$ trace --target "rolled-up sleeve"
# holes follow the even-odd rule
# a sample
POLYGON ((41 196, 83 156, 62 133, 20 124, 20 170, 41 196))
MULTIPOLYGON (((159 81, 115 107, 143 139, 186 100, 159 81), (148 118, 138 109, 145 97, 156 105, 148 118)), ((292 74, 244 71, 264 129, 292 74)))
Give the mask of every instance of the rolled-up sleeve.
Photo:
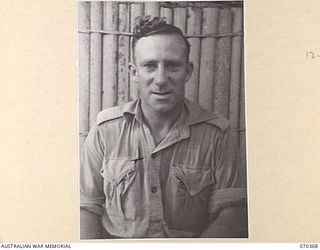
POLYGON ((104 147, 99 134, 99 130, 97 126, 93 126, 88 135, 81 151, 80 162, 80 209, 86 209, 91 212, 99 215, 103 215, 103 206, 105 199, 103 191, 103 178, 100 173, 102 167, 104 147))
POLYGON ((241 164, 238 147, 235 142, 234 137, 230 128, 228 128, 225 132, 220 131, 212 140, 214 151, 215 152, 212 160, 213 170, 214 185, 209 202, 209 209, 210 217, 213 218, 224 208, 240 204, 245 204, 246 200, 246 174, 245 167, 241 164))

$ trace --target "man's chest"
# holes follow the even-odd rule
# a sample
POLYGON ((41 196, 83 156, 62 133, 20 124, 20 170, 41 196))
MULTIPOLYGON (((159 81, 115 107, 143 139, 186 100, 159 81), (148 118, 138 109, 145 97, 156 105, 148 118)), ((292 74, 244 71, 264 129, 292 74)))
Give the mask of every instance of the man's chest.
POLYGON ((160 144, 156 142, 154 137, 148 129, 140 124, 135 126, 124 126, 120 129, 112 131, 108 131, 112 138, 111 140, 106 139, 105 144, 108 145, 105 149, 104 156, 104 160, 130 159, 130 160, 139 162, 138 166, 150 168, 155 165, 159 165, 165 171, 171 165, 182 165, 190 169, 205 168, 209 168, 213 167, 213 162, 212 160, 215 156, 215 150, 213 140, 215 135, 211 129, 207 127, 201 129, 193 128, 176 128, 168 132, 161 141, 160 144))
POLYGON ((156 146, 149 134, 142 127, 135 127, 131 130, 125 126, 113 133, 112 145, 105 153, 101 173, 104 178, 104 192, 106 196, 106 207, 111 216, 120 217, 126 220, 142 220, 147 217, 151 220, 161 220, 165 218, 168 223, 174 227, 187 230, 192 225, 201 228, 207 219, 207 209, 209 197, 214 183, 212 164, 214 149, 211 138, 213 132, 206 128, 199 131, 192 129, 187 132, 177 129, 170 132, 166 140, 156 146), (190 221, 190 225, 181 223, 191 216, 191 214, 199 214, 194 221, 190 221))

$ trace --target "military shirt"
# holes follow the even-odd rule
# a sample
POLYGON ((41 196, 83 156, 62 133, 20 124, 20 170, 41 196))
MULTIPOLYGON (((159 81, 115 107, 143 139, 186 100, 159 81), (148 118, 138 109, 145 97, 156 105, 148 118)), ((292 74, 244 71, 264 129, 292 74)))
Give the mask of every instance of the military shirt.
POLYGON ((237 148, 232 141, 231 131, 228 120, 222 117, 204 110, 197 105, 185 99, 184 108, 179 118, 159 144, 155 145, 150 130, 144 122, 139 100, 101 111, 98 115, 97 122, 90 131, 82 150, 80 164, 80 207, 101 216, 103 226, 112 235, 123 238, 164 237, 198 237, 222 209, 245 202, 246 196, 244 168, 240 164, 237 152, 237 148))

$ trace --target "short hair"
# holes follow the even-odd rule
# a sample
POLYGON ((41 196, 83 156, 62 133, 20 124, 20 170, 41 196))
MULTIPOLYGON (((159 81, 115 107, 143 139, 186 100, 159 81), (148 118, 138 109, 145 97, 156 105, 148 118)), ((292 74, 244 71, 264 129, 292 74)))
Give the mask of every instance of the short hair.
POLYGON ((138 16, 135 18, 135 22, 133 30, 132 53, 133 51, 133 60, 135 60, 135 54, 134 50, 137 43, 140 38, 145 37, 146 37, 158 34, 176 34, 183 38, 186 48, 186 59, 189 60, 190 48, 190 43, 179 28, 173 25, 169 24, 166 23, 166 18, 164 17, 152 17, 148 15, 146 16, 138 16))

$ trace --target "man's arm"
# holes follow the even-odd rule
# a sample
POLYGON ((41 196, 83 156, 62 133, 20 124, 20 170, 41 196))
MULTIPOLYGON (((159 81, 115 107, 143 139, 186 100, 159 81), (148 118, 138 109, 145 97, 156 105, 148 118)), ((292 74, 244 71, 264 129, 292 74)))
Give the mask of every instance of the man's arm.
POLYGON ((103 213, 103 205, 104 201, 103 184, 102 176, 100 174, 100 170, 102 166, 103 156, 103 150, 101 140, 100 140, 98 128, 95 126, 90 130, 82 149, 80 163, 80 235, 81 239, 94 239, 101 238, 102 234, 102 227, 101 216, 103 213))
POLYGON ((208 227, 202 232, 201 237, 228 238, 242 238, 248 236, 246 196, 246 185, 245 170, 241 163, 237 146, 233 138, 234 135, 229 127, 225 132, 221 133, 219 137, 215 137, 216 140, 213 141, 216 154, 213 160, 215 183, 209 202, 209 212, 211 216, 211 221, 208 227))
POLYGON ((218 215, 203 232, 200 237, 207 238, 244 238, 248 237, 248 233, 247 228, 248 228, 247 221, 247 210, 245 205, 239 205, 235 206, 231 206, 226 208, 221 211, 218 215))
POLYGON ((85 209, 81 209, 80 212, 80 238, 83 239, 97 239, 101 238, 102 234, 102 229, 101 216, 95 214, 85 209))

